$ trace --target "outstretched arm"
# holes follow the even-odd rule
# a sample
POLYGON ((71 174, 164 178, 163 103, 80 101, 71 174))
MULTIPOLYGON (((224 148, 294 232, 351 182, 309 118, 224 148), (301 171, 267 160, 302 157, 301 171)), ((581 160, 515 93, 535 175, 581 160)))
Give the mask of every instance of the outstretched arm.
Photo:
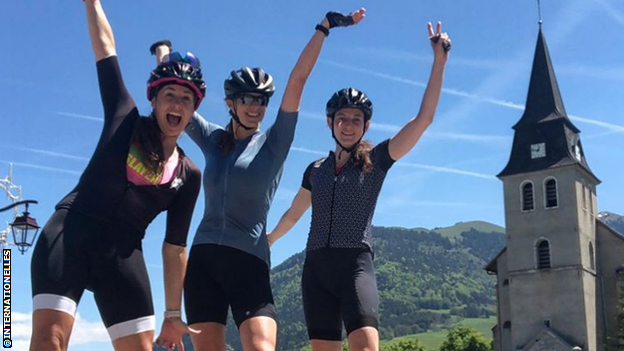
MULTIPOLYGON (((285 112, 295 112, 299 110, 300 102, 303 90, 307 80, 317 61, 322 47, 323 42, 326 36, 322 30, 316 30, 312 37, 302 52, 290 75, 281 105, 281 110, 285 112)), ((320 25, 326 29, 327 34, 331 28, 341 26, 347 26, 358 23, 364 18, 366 10, 362 8, 347 16, 341 15, 331 11, 323 20, 320 25)))
POLYGON ((163 257, 166 310, 171 312, 174 311, 173 315, 164 319, 160 333, 156 340, 157 344, 171 350, 177 345, 180 350, 184 351, 182 340, 183 333, 191 333, 195 334, 199 332, 190 328, 182 321, 181 316, 175 314, 181 311, 181 297, 187 262, 187 252, 184 246, 173 245, 165 242, 163 243, 162 252, 163 257))
POLYGON ((290 207, 281 218, 278 224, 272 232, 267 234, 268 242, 270 246, 277 240, 291 229, 295 225, 311 204, 311 192, 305 188, 301 187, 294 199, 290 207))
POLYGON ((102 8, 100 0, 85 0, 85 5, 88 25, 91 42, 96 62, 97 62, 108 57, 116 55, 114 35, 111 27, 102 8))
POLYGON ((444 67, 448 57, 451 41, 447 34, 441 32, 441 22, 437 22, 435 35, 431 23, 427 24, 429 36, 434 53, 434 61, 430 77, 421 104, 420 109, 416 117, 412 118, 397 134, 390 139, 389 146, 389 152, 392 159, 398 160, 411 150, 418 141, 428 126, 432 123, 440 95, 443 79, 444 67))

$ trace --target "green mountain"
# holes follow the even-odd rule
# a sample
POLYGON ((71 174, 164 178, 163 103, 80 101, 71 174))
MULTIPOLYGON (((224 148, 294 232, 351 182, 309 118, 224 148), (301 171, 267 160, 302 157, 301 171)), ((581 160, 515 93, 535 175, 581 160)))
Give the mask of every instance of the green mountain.
MULTIPOLYGON (((433 230, 377 227, 373 228, 375 255, 375 266, 381 303, 380 308, 380 335, 383 340, 405 335, 413 334, 446 326, 464 317, 483 317, 495 314, 494 277, 487 275, 482 267, 503 248, 505 238, 503 228, 484 222, 468 222, 445 228, 437 228, 433 230)), ((278 350, 298 350, 308 343, 301 299, 300 279, 305 256, 301 251, 272 270, 272 284, 279 316, 278 350)), ((236 338, 228 338, 228 342, 236 349, 240 349, 236 338)))
MULTIPOLYGON (((505 245, 504 228, 486 222, 461 222, 449 227, 429 229, 419 228, 408 229, 397 227, 373 227, 375 253, 375 266, 381 302, 380 311, 380 337, 386 340, 401 336, 443 329, 465 318, 494 316, 496 309, 494 285, 495 277, 487 275, 483 268, 505 245)), ((278 350, 297 351, 308 344, 301 299, 300 280, 305 254, 300 251, 272 270, 272 284, 278 311, 278 350)), ((624 216, 602 211, 599 219, 624 234, 624 216)), ((242 350, 236 328, 230 318, 227 329, 227 342, 235 350, 242 350)), ((193 350, 189 340, 185 340, 186 350, 193 350)))

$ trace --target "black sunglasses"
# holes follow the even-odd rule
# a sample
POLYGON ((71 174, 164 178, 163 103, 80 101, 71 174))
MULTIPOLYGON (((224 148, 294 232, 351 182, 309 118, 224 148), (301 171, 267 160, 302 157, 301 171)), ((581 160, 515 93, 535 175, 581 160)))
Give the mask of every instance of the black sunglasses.
POLYGON ((269 101, 268 97, 263 95, 256 96, 254 95, 244 94, 236 97, 243 105, 249 105, 256 104, 262 106, 267 106, 269 101))

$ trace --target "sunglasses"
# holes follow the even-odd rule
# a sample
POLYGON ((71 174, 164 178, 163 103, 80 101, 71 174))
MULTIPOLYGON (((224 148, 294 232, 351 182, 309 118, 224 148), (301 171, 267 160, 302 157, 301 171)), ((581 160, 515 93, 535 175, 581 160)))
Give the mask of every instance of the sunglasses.
POLYGON ((177 62, 185 63, 189 64, 194 67, 198 68, 200 67, 200 63, 198 58, 192 53, 188 51, 184 57, 180 52, 171 52, 163 61, 168 63, 177 62))
POLYGON ((240 95, 236 97, 243 105, 249 105, 256 104, 262 106, 267 106, 268 104, 269 99, 267 96, 261 95, 257 95, 259 96, 245 94, 244 95, 240 95))

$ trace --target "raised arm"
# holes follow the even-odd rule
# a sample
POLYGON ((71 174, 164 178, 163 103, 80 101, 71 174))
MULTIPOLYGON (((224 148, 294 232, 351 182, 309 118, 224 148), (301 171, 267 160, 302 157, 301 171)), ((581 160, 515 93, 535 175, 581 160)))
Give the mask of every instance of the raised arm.
POLYGON ((334 12, 329 12, 320 24, 310 40, 305 47, 301 54, 290 75, 283 97, 281 105, 281 110, 285 112, 295 112, 299 110, 300 102, 303 90, 307 80, 316 63, 320 53, 324 39, 329 35, 330 28, 347 26, 359 23, 364 18, 366 10, 362 8, 347 16, 334 12))
POLYGON ((301 187, 294 199, 289 209, 284 214, 272 232, 267 234, 268 242, 270 246, 281 237, 285 234, 295 225, 311 204, 311 192, 305 188, 301 187))
POLYGON ((426 129, 432 122, 439 99, 443 80, 444 67, 448 57, 448 50, 450 49, 451 41, 447 34, 441 32, 441 22, 437 22, 435 35, 431 23, 427 24, 429 36, 434 53, 434 60, 432 69, 428 83, 421 104, 418 114, 413 118, 394 136, 390 139, 389 146, 389 155, 395 160, 399 159, 412 149, 426 129))
POLYGON ((101 0, 85 0, 85 5, 88 25, 91 42, 96 62, 111 56, 116 55, 114 35, 111 27, 107 19, 101 4, 101 0))

